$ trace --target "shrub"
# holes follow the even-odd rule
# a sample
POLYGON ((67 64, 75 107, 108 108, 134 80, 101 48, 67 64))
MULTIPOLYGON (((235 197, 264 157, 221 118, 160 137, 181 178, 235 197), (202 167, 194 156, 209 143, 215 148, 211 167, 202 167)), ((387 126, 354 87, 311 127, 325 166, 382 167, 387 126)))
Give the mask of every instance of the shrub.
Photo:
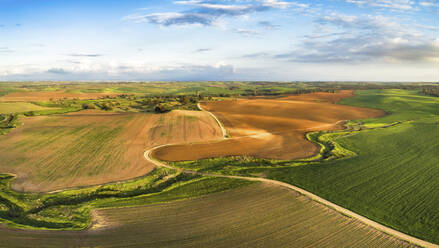
POLYGON ((102 110, 109 111, 113 110, 113 105, 112 107, 109 103, 105 103, 100 106, 102 110))
POLYGON ((163 113, 171 111, 171 109, 168 105, 164 104, 159 104, 157 105, 156 105, 155 109, 154 107, 155 112, 159 113, 163 113))
POLYGON ((96 109, 96 106, 92 103, 84 103, 82 106, 83 109, 96 109))

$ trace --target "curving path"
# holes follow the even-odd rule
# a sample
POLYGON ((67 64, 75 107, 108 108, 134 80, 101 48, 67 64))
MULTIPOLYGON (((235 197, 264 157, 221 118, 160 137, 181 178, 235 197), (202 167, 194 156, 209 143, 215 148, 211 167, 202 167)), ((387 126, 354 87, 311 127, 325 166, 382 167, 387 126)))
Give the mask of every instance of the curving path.
POLYGON ((202 111, 206 112, 212 116, 213 118, 218 124, 222 132, 223 138, 226 139, 228 138, 227 131, 224 126, 218 118, 212 113, 203 109, 200 103, 197 103, 197 107, 202 111))
MULTIPOLYGON (((176 170, 183 173, 196 174, 206 176, 228 178, 262 182, 276 185, 290 189, 308 197, 313 200, 318 202, 343 214, 356 219, 378 230, 416 245, 429 248, 439 248, 439 245, 428 242, 406 234, 378 223, 374 221, 331 202, 324 199, 308 191, 290 184, 279 181, 263 178, 236 176, 217 174, 197 172, 197 171, 186 170, 179 168, 173 167, 167 164, 157 160, 151 157, 151 152, 157 149, 167 146, 176 145, 174 144, 166 144, 164 145, 156 146, 144 152, 144 158, 158 167, 164 167, 176 170)), ((227 139, 227 132, 223 125, 216 116, 212 113, 203 109, 199 103, 198 105, 199 109, 207 112, 216 120, 222 131, 224 139, 227 139)))

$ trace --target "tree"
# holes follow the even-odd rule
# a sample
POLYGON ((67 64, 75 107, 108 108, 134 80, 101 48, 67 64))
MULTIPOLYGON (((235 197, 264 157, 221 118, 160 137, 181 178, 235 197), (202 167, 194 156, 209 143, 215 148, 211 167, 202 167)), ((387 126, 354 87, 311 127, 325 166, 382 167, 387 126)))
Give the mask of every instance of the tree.
POLYGON ((154 107, 155 112, 159 113, 163 113, 167 112, 171 110, 171 108, 165 104, 159 104, 157 105, 156 105, 155 109, 154 107))
POLYGON ((109 103, 105 103, 101 105, 101 109, 106 111, 110 111, 113 110, 113 105, 112 107, 109 103))

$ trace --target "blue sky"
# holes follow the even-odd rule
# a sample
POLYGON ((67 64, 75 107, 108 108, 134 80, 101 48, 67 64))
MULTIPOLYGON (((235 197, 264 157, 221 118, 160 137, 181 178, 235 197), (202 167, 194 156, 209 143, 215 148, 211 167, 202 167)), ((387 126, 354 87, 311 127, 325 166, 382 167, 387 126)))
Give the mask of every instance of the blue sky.
POLYGON ((123 0, 107 0, 103 1, 83 0, 0 0, 0 80, 194 80, 275 80, 283 81, 306 80, 413 81, 439 81, 439 0, 332 0, 326 1, 254 0, 123 0))

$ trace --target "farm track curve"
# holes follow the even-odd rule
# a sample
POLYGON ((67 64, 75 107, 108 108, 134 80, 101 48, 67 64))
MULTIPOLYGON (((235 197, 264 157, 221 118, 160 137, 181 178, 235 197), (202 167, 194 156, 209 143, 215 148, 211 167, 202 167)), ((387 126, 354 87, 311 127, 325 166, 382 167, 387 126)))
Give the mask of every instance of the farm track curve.
MULTIPOLYGON (((194 174, 205 176, 227 178, 261 182, 281 186, 297 192, 311 199, 339 212, 340 213, 355 219, 367 225, 380 231, 416 245, 428 248, 439 248, 439 245, 428 242, 409 235, 383 225, 368 218, 353 212, 334 203, 324 199, 306 190, 287 183, 275 180, 263 178, 226 175, 209 173, 205 173, 189 170, 185 170, 180 168, 174 167, 153 158, 151 154, 153 151, 163 147, 170 146, 176 144, 167 144, 154 147, 145 151, 144 154, 145 159, 158 167, 163 167, 173 169, 183 173, 194 174)), ((199 109, 208 113, 216 120, 222 131, 223 139, 228 139, 227 131, 219 119, 212 113, 203 109, 199 103, 198 105, 199 109)))

